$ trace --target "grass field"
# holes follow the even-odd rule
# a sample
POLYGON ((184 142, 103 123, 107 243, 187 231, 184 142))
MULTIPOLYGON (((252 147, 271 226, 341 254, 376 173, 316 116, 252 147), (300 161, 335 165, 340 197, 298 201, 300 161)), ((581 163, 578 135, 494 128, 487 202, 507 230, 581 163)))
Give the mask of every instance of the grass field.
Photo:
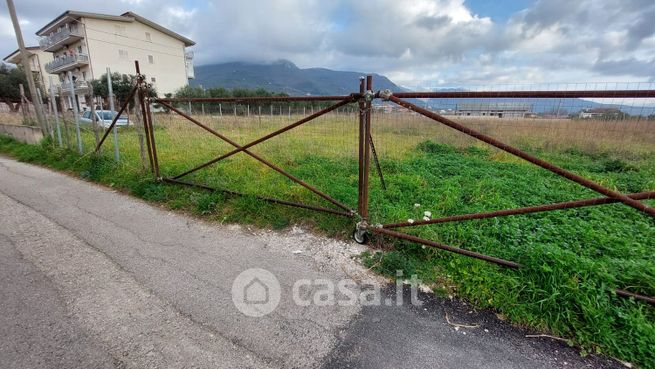
MULTIPOLYGON (((655 309, 647 304, 613 296, 611 290, 618 287, 655 297, 655 224, 652 219, 624 205, 615 204, 537 214, 410 228, 405 231, 448 244, 519 262, 526 267, 520 270, 508 270, 479 261, 394 240, 373 240, 382 251, 363 254, 364 262, 381 273, 393 276, 398 268, 408 275, 415 273, 439 294, 458 294, 480 307, 491 307, 512 322, 557 334, 582 347, 582 352, 606 353, 645 367, 655 367, 655 309)), ((427 120, 408 113, 376 115, 373 121, 373 135, 388 189, 383 192, 374 170, 371 174, 371 222, 387 223, 421 218, 424 211, 430 211, 434 217, 597 197, 593 192, 497 150, 482 145, 427 120)), ((655 189, 655 121, 614 121, 459 119, 461 122, 616 190, 629 193, 655 189)), ((138 137, 133 127, 120 132, 121 164, 113 163, 111 138, 104 146, 102 157, 81 156, 48 145, 32 147, 2 138, 0 150, 26 161, 50 165, 132 193, 140 197, 221 222, 237 222, 279 228, 299 223, 332 236, 348 237, 353 228, 352 221, 298 209, 264 203, 252 197, 238 197, 157 183, 141 167, 138 137)), ((251 149, 351 207, 356 208, 357 190, 357 116, 332 114, 251 149)), ((226 161, 192 175, 188 179, 219 188, 326 206, 325 202, 242 153, 226 161)), ((163 175, 175 175, 227 151, 232 148, 188 122, 159 113, 155 118, 157 146, 163 175)), ((245 143, 293 121, 294 117, 196 117, 239 143, 245 143)), ((92 149, 93 133, 84 131, 85 149, 92 149)))

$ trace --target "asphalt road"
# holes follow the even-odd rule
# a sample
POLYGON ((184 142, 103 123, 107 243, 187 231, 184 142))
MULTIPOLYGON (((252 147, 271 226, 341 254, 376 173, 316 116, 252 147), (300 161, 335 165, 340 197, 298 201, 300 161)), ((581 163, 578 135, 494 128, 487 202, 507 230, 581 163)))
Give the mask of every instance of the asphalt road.
MULTIPOLYGON (((336 282, 349 278, 361 284, 371 277, 371 285, 380 282, 351 258, 362 249, 357 245, 314 236, 295 228, 282 234, 231 225, 209 224, 185 215, 170 212, 104 188, 54 172, 0 157, 0 368, 394 368, 621 368, 621 363, 595 356, 583 357, 563 343, 546 338, 525 338, 526 332, 500 321, 490 312, 477 312, 461 302, 421 295, 423 306, 371 306, 359 303, 347 305, 310 303, 298 305, 292 297, 297 280, 336 282), (245 315, 233 304, 232 285, 235 277, 248 268, 261 268, 272 272, 280 283, 281 299, 274 312, 259 318, 245 315)), ((395 297, 393 287, 386 287, 384 297, 395 297)), ((309 297, 316 289, 309 288, 300 294, 309 297)), ((408 290, 403 301, 410 301, 408 290)))

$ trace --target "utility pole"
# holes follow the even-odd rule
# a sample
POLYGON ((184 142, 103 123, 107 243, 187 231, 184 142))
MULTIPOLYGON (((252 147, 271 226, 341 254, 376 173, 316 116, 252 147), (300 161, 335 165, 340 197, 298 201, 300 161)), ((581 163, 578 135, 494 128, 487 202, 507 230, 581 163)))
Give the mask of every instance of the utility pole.
POLYGON ((48 131, 45 123, 45 116, 42 107, 41 102, 36 102, 38 97, 32 73, 28 55, 24 43, 13 0, 7 0, 8 11, 10 14, 14 29, 21 57, 21 63, 27 80, 31 98, 35 109, 38 123, 45 133, 48 131))
MULTIPOLYGON (((106 70, 107 76, 108 90, 110 110, 110 116, 114 117, 113 116, 115 109, 114 103, 113 86, 111 71, 108 66, 106 70)), ((120 156, 119 151, 118 130, 115 124, 113 128, 114 146, 114 153, 115 161, 119 163, 120 156)))

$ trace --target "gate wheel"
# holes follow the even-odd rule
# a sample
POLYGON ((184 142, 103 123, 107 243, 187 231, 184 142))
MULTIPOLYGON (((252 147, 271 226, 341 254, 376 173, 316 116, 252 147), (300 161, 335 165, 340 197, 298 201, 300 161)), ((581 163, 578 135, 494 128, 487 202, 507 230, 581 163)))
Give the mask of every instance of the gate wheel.
POLYGON ((356 243, 364 245, 369 243, 369 237, 370 239, 369 233, 365 230, 354 229, 352 236, 356 243))

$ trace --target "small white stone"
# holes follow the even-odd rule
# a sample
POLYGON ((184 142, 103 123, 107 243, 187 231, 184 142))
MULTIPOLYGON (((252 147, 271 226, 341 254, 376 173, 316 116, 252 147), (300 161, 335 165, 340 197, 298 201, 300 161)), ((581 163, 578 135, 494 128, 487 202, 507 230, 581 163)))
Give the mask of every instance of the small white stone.
POLYGON ((426 245, 422 245, 422 249, 426 249, 426 245))
POLYGON ((408 219, 407 222, 411 224, 414 223, 414 219, 408 219))
POLYGON ((420 207, 421 205, 419 203, 415 203, 414 206, 416 208, 420 207))
POLYGON ((291 252, 294 254, 298 254, 302 253, 302 250, 295 250, 291 252))
POLYGON ((425 221, 429 221, 430 219, 430 217, 426 216, 424 216, 423 219, 425 221))
POLYGON ((431 217, 432 215, 433 214, 429 211, 425 211, 424 214, 425 217, 431 217))

